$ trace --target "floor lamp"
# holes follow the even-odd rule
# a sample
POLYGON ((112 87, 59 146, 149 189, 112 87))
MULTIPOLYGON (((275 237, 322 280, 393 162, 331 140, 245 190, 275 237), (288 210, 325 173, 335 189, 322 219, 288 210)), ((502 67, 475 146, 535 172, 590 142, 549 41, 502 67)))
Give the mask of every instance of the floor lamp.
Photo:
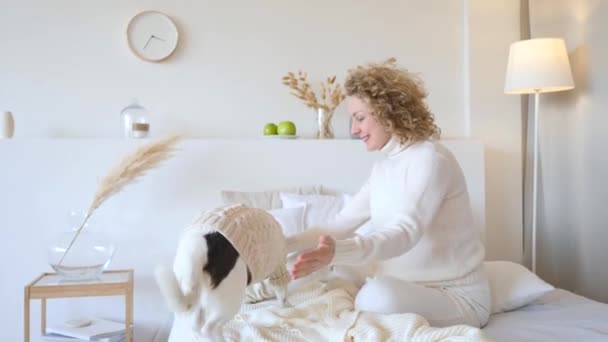
POLYGON ((570 68, 566 47, 563 39, 555 38, 541 38, 537 39, 524 40, 512 43, 510 47, 504 90, 505 94, 534 94, 534 133, 533 160, 532 225, 532 240, 531 245, 532 271, 536 274, 536 246, 537 224, 537 196, 538 174, 538 158, 539 104, 540 93, 563 91, 573 89, 574 85, 570 68))

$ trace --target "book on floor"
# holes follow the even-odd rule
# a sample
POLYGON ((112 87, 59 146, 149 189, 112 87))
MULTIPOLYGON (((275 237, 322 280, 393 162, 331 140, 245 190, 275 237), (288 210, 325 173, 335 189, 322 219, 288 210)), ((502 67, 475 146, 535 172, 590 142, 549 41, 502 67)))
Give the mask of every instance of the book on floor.
POLYGON ((78 339, 88 341, 93 341, 125 334, 125 324, 123 323, 100 319, 92 319, 90 325, 79 327, 70 326, 64 323, 49 325, 46 329, 47 334, 54 334, 78 339))
MULTIPOLYGON (((67 336, 52 333, 48 333, 48 334, 41 336, 40 342, 73 342, 88 341, 85 340, 67 336)), ((99 342, 126 342, 126 334, 124 333, 110 337, 106 337, 92 341, 99 342)))

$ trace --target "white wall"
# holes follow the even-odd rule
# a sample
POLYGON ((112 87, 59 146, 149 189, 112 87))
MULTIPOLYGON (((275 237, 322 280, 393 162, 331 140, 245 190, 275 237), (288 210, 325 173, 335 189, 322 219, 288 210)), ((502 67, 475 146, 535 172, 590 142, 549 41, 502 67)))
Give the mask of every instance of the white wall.
MULTIPOLYGON (((404 65, 422 76, 431 90, 430 103, 446 136, 463 136, 462 55, 462 1, 337 0, 329 2, 318 0, 299 2, 274 0, 260 1, 123 1, 113 0, 96 2, 68 0, 1 0, 2 50, 0 57, 0 108, 12 110, 16 117, 16 137, 120 137, 119 111, 134 97, 151 110, 153 117, 152 128, 156 134, 178 129, 193 137, 254 137, 259 135, 266 121, 292 120, 300 127, 302 136, 313 136, 314 115, 311 111, 289 94, 289 90, 281 84, 281 77, 288 71, 301 69, 309 72, 312 81, 318 83, 327 76, 337 74, 341 82, 347 68, 366 62, 383 60, 393 55, 404 65), (156 64, 144 62, 133 56, 126 45, 125 30, 129 19, 141 10, 157 9, 177 20, 182 38, 176 54, 164 63, 156 64)), ((340 138, 348 135, 348 121, 345 109, 341 107, 335 125, 340 138)))
POLYGON ((608 272, 605 249, 608 242, 608 231, 606 227, 608 215, 605 207, 608 199, 608 190, 605 177, 608 173, 608 160, 606 156, 608 118, 606 114, 608 85, 607 76, 608 46, 606 42, 608 3, 602 0, 530 0, 530 24, 532 37, 563 37, 566 42, 576 87, 573 91, 542 95, 540 106, 541 113, 539 127, 540 163, 538 241, 538 269, 541 276, 560 286, 608 303, 608 272))
POLYGON ((517 1, 502 1, 470 0, 469 15, 469 41, 470 97, 471 135, 483 141, 486 147, 487 232, 488 258, 522 262, 522 185, 521 120, 519 96, 503 95, 504 78, 510 43, 519 40, 519 26, 520 20, 519 5, 517 1))

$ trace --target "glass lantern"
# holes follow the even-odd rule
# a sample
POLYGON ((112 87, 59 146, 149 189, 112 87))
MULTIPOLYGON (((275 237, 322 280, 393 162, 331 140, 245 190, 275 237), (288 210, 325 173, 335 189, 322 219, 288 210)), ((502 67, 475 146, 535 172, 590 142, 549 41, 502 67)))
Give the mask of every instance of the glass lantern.
POLYGON ((130 105, 126 107, 121 111, 121 115, 123 127, 123 133, 125 138, 143 138, 147 137, 150 123, 149 120, 149 113, 147 109, 139 104, 135 98, 130 105))

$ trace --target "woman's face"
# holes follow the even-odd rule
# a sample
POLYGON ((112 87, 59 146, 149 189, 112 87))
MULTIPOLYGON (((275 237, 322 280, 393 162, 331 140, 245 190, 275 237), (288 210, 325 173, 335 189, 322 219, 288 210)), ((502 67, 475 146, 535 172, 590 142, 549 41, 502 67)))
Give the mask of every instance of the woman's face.
POLYGON ((379 150, 387 144, 391 137, 390 133, 379 123, 366 102, 355 96, 349 96, 347 100, 348 111, 353 117, 351 129, 351 133, 358 136, 360 138, 365 142, 368 151, 374 151, 379 150))

